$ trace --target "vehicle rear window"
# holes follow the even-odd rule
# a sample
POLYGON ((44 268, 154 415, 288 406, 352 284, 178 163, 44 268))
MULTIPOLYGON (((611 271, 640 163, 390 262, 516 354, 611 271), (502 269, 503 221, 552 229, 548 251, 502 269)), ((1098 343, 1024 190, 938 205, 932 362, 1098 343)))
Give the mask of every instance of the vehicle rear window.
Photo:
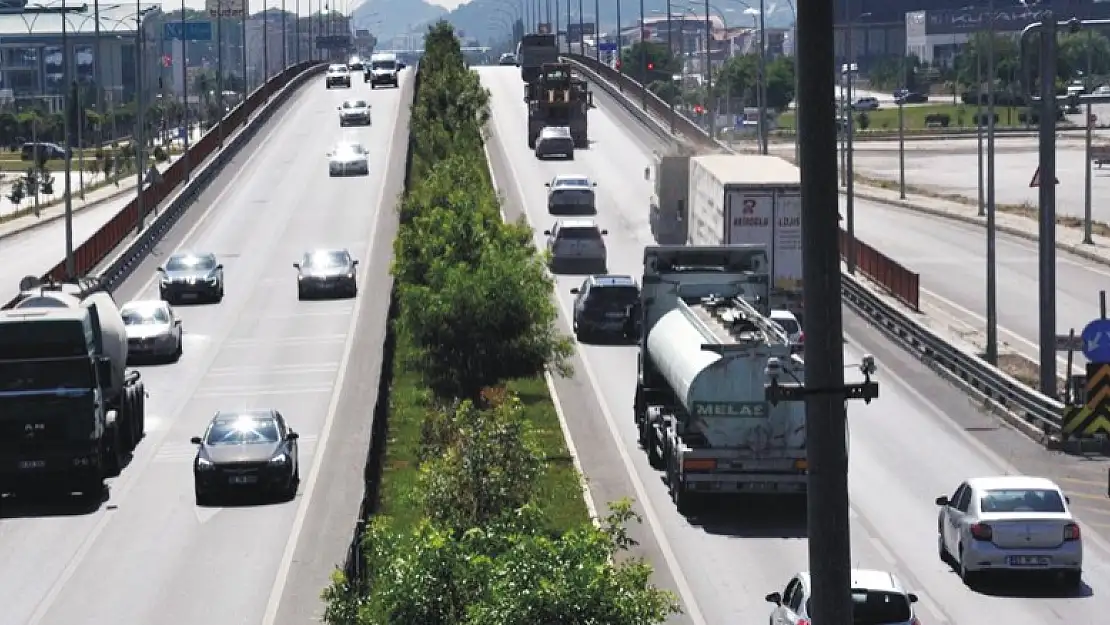
POLYGON ((1049 489, 993 489, 987 491, 982 498, 980 504, 982 512, 1008 513, 1015 512, 1064 513, 1065 509, 1064 503, 1060 495, 1057 491, 1049 489))
POLYGON ((373 61, 371 65, 372 69, 385 70, 391 70, 395 69, 396 65, 395 61, 373 61))
POLYGON ((639 299, 639 290, 633 286, 606 286, 591 288, 589 292, 588 303, 592 305, 595 304, 619 304, 626 305, 634 303, 639 299))
POLYGON ((591 227, 565 227, 560 229, 558 237, 561 239, 586 240, 601 240, 601 235, 597 228, 591 227))
POLYGON ((144 308, 124 309, 121 313, 125 325, 156 325, 167 324, 169 321, 168 313, 164 309, 160 308, 144 308))
POLYGON ((556 181, 556 187, 588 187, 590 183, 586 178, 567 178, 565 179, 560 179, 556 181))
POLYGON ((853 625, 890 625, 908 622, 912 617, 909 599, 904 595, 899 593, 869 590, 852 590, 853 610, 853 625))

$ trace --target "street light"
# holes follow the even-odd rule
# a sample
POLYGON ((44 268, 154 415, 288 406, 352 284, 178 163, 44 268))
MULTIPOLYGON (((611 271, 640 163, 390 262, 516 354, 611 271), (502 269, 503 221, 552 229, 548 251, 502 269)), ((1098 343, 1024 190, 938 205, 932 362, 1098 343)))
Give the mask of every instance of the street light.
POLYGON ((854 20, 848 22, 846 42, 847 46, 846 55, 847 63, 843 65, 842 70, 844 74, 847 124, 846 129, 845 168, 846 182, 846 215, 847 247, 845 251, 847 259, 847 270, 854 275, 856 268, 856 251, 854 231, 854 183, 853 160, 853 145, 854 125, 852 101, 852 91, 854 75, 858 70, 857 64, 853 63, 854 51, 852 47, 852 40, 853 22, 870 17, 872 13, 862 13, 854 20))

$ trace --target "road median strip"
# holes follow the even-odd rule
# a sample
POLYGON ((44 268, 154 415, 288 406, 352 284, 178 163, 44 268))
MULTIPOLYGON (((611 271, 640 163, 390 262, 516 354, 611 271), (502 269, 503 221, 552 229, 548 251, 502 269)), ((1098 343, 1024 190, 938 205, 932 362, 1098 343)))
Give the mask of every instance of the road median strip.
POLYGON ((488 113, 488 94, 466 65, 450 26, 443 21, 429 30, 417 76, 410 128, 409 169, 394 252, 394 315, 389 328, 394 347, 387 411, 374 417, 385 420, 380 464, 377 503, 360 542, 364 564, 357 579, 339 572, 325 593, 325 623, 517 623, 529 613, 545 622, 604 622, 611 625, 660 623, 677 608, 673 597, 648 585, 651 568, 640 562, 613 563, 612 555, 628 547, 624 524, 633 517, 626 502, 619 504, 599 528, 590 521, 579 480, 544 378, 548 369, 565 374, 573 344, 556 330, 557 311, 551 297, 553 285, 527 225, 504 223, 485 159, 482 132, 488 113))

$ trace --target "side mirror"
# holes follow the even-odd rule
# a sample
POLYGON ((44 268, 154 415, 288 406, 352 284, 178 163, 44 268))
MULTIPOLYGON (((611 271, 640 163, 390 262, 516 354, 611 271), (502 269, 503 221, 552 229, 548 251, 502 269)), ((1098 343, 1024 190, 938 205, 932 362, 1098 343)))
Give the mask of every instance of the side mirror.
POLYGON ((355 259, 357 260, 352 260, 352 266, 358 266, 359 264, 359 260, 355 259))
POLYGON ((199 436, 195 436, 190 439, 191 444, 198 445, 202 444, 202 440, 199 436))
POLYGON ((919 597, 914 593, 910 593, 909 592, 908 597, 911 603, 916 603, 919 601, 919 597))
POLYGON ((1066 503, 1070 505, 1070 498, 1069 496, 1065 496, 1064 498, 1066 503))
POLYGON ((530 102, 528 96, 524 96, 526 97, 523 97, 523 101, 526 103, 530 102))
POLYGON ((342 107, 337 105, 336 110, 342 110, 342 107))
POLYGON ((938 506, 946 506, 950 504, 949 500, 947 496, 940 496, 935 499, 935 504, 938 506))
POLYGON ((576 287, 571 289, 570 288, 570 293, 573 294, 578 294, 580 293, 580 289, 576 287))
POLYGON ((160 273, 165 273, 165 268, 161 266, 160 266, 155 270, 160 273))
POLYGON ((178 327, 180 327, 182 324, 182 320, 180 319, 175 319, 174 321, 174 325, 178 327))
POLYGON ((301 267, 300 263, 298 262, 293 263, 293 265, 294 268, 299 270, 301 267))
POLYGON ((551 183, 544 183, 544 186, 548 188, 552 187, 551 186, 551 183))
POLYGON ((650 169, 649 167, 645 167, 644 172, 644 178, 646 181, 650 181, 650 169))
POLYGON ((594 182, 590 185, 594 188, 596 188, 598 183, 594 182))
POLYGON ((291 431, 287 434, 286 439, 290 441, 294 441, 299 439, 299 435, 296 431, 291 431))
POLYGON ((609 234, 608 231, 603 229, 602 231, 601 229, 601 233, 604 237, 605 236, 609 234))
POLYGON ((224 268, 225 267, 221 264, 219 264, 216 266, 216 270, 221 270, 221 272, 224 268))
POLYGON ((551 231, 549 230, 544 230, 543 233, 546 236, 551 236, 551 231))
POLYGON ((780 593, 776 592, 773 592, 765 596, 765 601, 781 606, 782 602, 782 598, 780 593))

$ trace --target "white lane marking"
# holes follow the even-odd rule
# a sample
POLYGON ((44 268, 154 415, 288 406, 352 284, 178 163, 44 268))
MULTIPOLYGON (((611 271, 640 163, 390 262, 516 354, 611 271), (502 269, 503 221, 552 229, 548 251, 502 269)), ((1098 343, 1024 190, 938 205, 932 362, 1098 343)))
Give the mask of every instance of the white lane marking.
MULTIPOLYGON (((574 468, 578 474, 583 492, 583 499, 591 520, 595 526, 600 527, 600 518, 589 487, 588 478, 581 464, 579 455, 571 434, 552 376, 549 371, 545 370, 544 377, 568 451, 574 468)), ((495 193, 500 194, 500 189, 490 159, 488 144, 484 143, 483 148, 487 163, 487 168, 495 193)), ((499 202, 499 209, 500 215, 505 223, 510 223, 504 211, 503 204, 499 202)))
MULTIPOLYGON (((42 599, 26 625, 39 625, 47 614, 94 545, 96 541, 106 528, 113 515, 102 513, 97 523, 90 531, 50 589, 42 599)), ((235 184, 229 184, 213 200, 205 211, 185 235, 174 251, 180 251, 206 221, 216 208, 222 206, 222 200, 229 193, 242 187, 235 184)), ((138 478, 121 480, 117 477, 112 484, 112 502, 118 507, 138 482, 138 478)), ((243 164, 238 168, 239 172, 246 171, 254 160, 265 151, 264 147, 280 133, 272 132, 265 135, 254 151, 250 152, 243 164)), ((293 112, 299 108, 291 98, 283 103, 281 116, 265 123, 266 126, 281 127, 293 112)), ((146 292, 154 285, 157 275, 152 275, 140 290, 140 294, 146 292)), ((132 475, 136 475, 141 467, 133 463, 128 467, 132 475)), ((164 438, 151 442, 156 450, 164 438)), ((168 433, 169 427, 161 431, 163 437, 168 433)), ((149 465, 149 460, 142 465, 149 465)))
POLYGON ((211 399, 231 397, 280 396, 289 395, 304 395, 328 393, 333 392, 333 387, 329 386, 297 387, 257 387, 235 386, 233 387, 224 387, 202 388, 193 393, 192 399, 211 399))
POLYGON ((310 345, 332 343, 345 343, 350 334, 330 334, 326 335, 285 337, 278 339, 268 337, 237 339, 225 341, 221 347, 226 348, 256 347, 268 345, 275 346, 289 346, 310 345))
MULTIPOLYGON (((332 395, 321 432, 318 452, 314 455, 311 467, 304 482, 302 494, 297 510, 270 594, 261 625, 273 625, 276 619, 295 553, 307 516, 318 479, 327 444, 329 440, 343 388, 346 374, 353 347, 356 327, 359 319, 360 310, 365 299, 363 286, 370 272, 359 273, 359 295, 355 300, 346 337, 346 341, 332 395)), ((382 219, 386 181, 384 172, 376 202, 377 213, 363 258, 371 259, 376 237, 372 236, 382 219)), ((384 154, 393 154, 395 133, 391 125, 387 125, 388 137, 384 154)), ((399 99, 394 112, 395 118, 400 115, 402 103, 399 99)))
MULTIPOLYGON (((968 316, 982 324, 985 332, 986 319, 981 315, 929 290, 924 288, 920 288, 921 293, 960 313, 968 316)), ((1001 333, 1028 347, 1035 353, 1039 353, 1039 345, 1032 341, 1000 325, 997 330, 1001 333)), ((1067 358, 1058 355, 1055 360, 1066 369, 1067 365, 1067 358)), ((1084 370, 1079 365, 1073 365, 1074 372, 1080 373, 1084 370)))
POLYGON ((305 317, 338 317, 350 315, 353 308, 343 308, 341 309, 335 309, 319 311, 304 311, 288 314, 267 314, 256 318, 256 321, 294 319, 305 317))
POLYGON ((236 367, 228 367, 212 368, 205 374, 204 378, 235 377, 260 376, 266 377, 273 376, 301 375, 319 373, 323 374, 336 372, 340 364, 336 362, 304 365, 276 366, 236 367))
MULTIPOLYGON (((578 346, 585 373, 594 392, 618 453, 624 465, 652 534, 658 545, 686 609, 686 613, 695 625, 708 625, 699 609, 693 592, 683 573, 674 551, 661 527, 661 522, 651 503, 644 485, 639 477, 632 459, 623 443, 617 423, 604 401, 605 395, 582 349, 578 346)), ((513 180, 521 205, 523 216, 528 219, 528 206, 527 195, 520 181, 519 173, 512 160, 502 147, 506 163, 513 175, 513 180)), ((571 318, 570 309, 556 296, 556 302, 566 321, 571 318)), ((490 132, 498 135, 499 144, 505 145, 495 126, 490 132)))

